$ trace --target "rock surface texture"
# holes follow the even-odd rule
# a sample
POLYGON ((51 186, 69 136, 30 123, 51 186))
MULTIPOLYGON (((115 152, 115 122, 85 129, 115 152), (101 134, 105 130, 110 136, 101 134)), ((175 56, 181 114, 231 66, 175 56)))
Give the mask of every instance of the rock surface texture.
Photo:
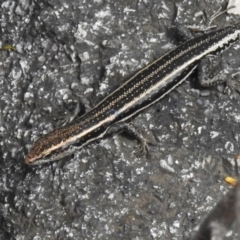
MULTIPOLYGON (((170 26, 175 13, 174 1, 164 0, 134 1, 86 0, 60 0, 38 1, 22 0, 16 1, 2 0, 0 4, 0 44, 2 48, 8 44, 17 50, 0 50, 0 223, 0 239, 34 240, 67 239, 123 239, 140 240, 163 239, 190 239, 204 217, 216 204, 230 188, 223 180, 226 175, 236 176, 235 157, 240 151, 240 98, 234 99, 229 91, 223 92, 223 85, 209 89, 201 89, 197 83, 197 74, 193 74, 189 79, 162 100, 133 119, 132 123, 157 143, 151 147, 151 158, 135 157, 133 152, 138 143, 120 134, 95 142, 69 158, 55 163, 32 167, 24 165, 24 157, 31 145, 40 135, 53 129, 57 124, 58 120, 74 109, 77 100, 84 96, 93 106, 97 103, 120 83, 136 71, 174 47, 171 39, 166 32, 170 26)), ((198 24, 203 22, 203 10, 209 16, 216 12, 223 3, 219 1, 175 1, 178 9, 176 19, 179 23, 198 24)), ((222 55, 218 67, 234 74, 240 67, 240 46, 239 42, 222 55)), ((213 22, 219 29, 237 21, 230 15, 224 14, 213 22)), ((234 231, 228 233, 227 239, 235 239, 234 231)))

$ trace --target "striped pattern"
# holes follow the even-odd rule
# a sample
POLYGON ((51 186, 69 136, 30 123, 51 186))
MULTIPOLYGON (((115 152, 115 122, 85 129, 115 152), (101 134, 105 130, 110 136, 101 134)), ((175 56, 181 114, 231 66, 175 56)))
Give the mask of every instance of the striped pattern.
POLYGON ((90 111, 66 126, 58 128, 38 139, 25 159, 26 164, 38 164, 57 160, 65 156, 73 153, 76 149, 68 146, 73 143, 78 142, 81 147, 88 143, 104 136, 107 131, 113 124, 130 118, 134 115, 153 104, 173 90, 187 78, 197 66, 198 62, 205 56, 209 54, 219 54, 238 40, 240 32, 237 25, 224 28, 192 39, 175 48, 137 72, 134 76, 130 78, 111 93, 90 111))

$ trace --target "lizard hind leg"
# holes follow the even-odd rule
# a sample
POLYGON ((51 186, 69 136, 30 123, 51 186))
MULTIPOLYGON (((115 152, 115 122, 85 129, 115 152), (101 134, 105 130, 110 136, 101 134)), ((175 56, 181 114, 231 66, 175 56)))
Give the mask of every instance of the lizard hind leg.
POLYGON ((211 63, 211 58, 207 57, 204 57, 200 62, 198 66, 198 76, 200 85, 204 87, 210 87, 218 84, 225 83, 226 83, 226 87, 224 93, 229 88, 235 99, 239 98, 237 92, 240 93, 240 81, 236 80, 236 76, 240 74, 240 72, 237 72, 233 74, 231 74, 224 70, 219 71, 215 74, 213 74, 211 70, 211 65, 213 64, 209 64, 209 60, 211 63))

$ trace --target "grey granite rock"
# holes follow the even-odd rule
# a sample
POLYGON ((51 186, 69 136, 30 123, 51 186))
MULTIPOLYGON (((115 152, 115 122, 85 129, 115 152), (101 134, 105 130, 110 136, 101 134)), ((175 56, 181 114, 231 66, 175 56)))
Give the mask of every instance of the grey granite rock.
MULTIPOLYGON (((230 188, 223 180, 226 175, 236 175, 234 158, 239 152, 239 130, 240 114, 239 99, 234 99, 213 86, 206 95, 196 84, 196 73, 160 102, 138 115, 132 122, 158 143, 151 147, 151 160, 144 157, 136 158, 132 152, 137 143, 121 135, 116 135, 91 144, 67 160, 35 167, 26 166, 23 162, 24 156, 31 145, 39 136, 55 127, 58 121, 66 112, 65 108, 71 108, 78 98, 85 97, 94 105, 126 78, 173 47, 171 40, 166 34, 166 30, 171 24, 174 12, 173 1, 162 0, 136 1, 72 0, 29 1, 25 0, 17 1, 3 0, 0 4, 0 47, 9 44, 16 47, 17 51, 0 51, 0 158, 0 239, 36 240, 41 239, 130 239, 134 240, 163 239, 189 239, 205 215, 206 215, 230 188)), ((216 1, 175 1, 178 8, 177 20, 181 23, 201 23, 201 11, 205 10, 211 16, 221 5, 216 1)), ((224 66, 233 73, 240 67, 239 54, 239 42, 223 54, 224 66)), ((220 28, 236 21, 232 16, 225 14, 213 21, 220 28)), ((234 233, 230 231, 228 239, 234 239, 234 233)))

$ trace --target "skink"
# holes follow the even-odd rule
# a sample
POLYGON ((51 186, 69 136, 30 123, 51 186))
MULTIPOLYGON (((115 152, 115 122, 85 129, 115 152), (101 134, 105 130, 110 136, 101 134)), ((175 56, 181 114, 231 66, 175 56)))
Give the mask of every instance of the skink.
MULTIPOLYGON (((239 39, 240 31, 240 24, 236 25, 225 27, 225 28, 196 37, 187 41, 146 66, 124 82, 114 91, 107 96, 98 104, 88 112, 67 125, 58 128, 41 137, 33 144, 32 148, 25 158, 25 163, 32 165, 55 161, 63 158, 73 153, 87 144, 103 137, 115 126, 122 123, 124 126, 125 121, 164 97, 182 83, 197 67, 201 59, 210 54, 217 54, 223 51, 239 39)), ((214 81, 208 82, 203 76, 203 84, 207 86, 224 81, 219 75, 214 81)))

